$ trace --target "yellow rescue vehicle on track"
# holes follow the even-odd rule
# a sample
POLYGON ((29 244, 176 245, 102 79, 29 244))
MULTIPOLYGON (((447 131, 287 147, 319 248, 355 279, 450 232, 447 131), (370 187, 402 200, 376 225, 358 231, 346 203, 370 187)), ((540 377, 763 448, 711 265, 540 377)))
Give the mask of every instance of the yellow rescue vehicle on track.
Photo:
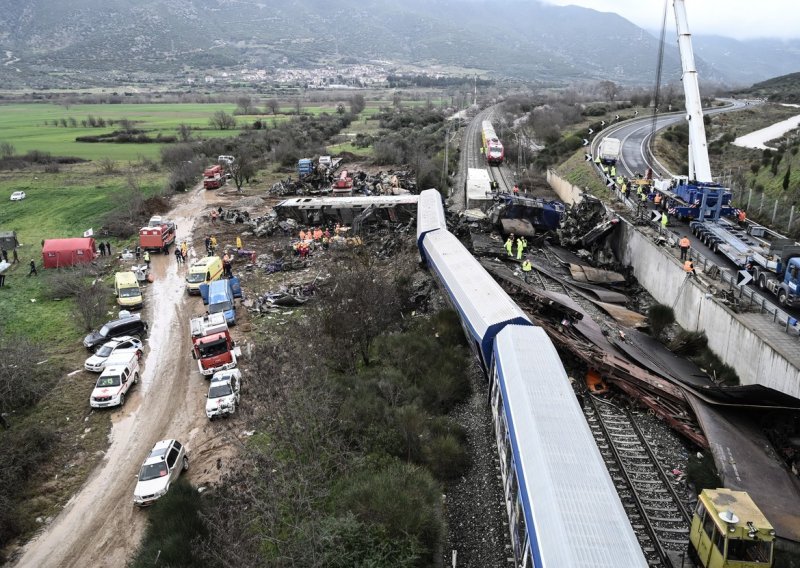
POLYGON ((699 566, 706 568, 767 568, 773 565, 773 546, 775 538, 775 530, 747 493, 722 488, 713 490, 704 489, 699 497, 697 507, 693 516, 690 534, 691 552, 699 566))

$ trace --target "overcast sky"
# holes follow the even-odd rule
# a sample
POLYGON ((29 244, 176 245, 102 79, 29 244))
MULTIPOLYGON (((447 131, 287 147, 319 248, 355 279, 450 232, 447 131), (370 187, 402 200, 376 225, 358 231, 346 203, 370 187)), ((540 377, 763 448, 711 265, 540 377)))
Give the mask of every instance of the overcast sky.
MULTIPOLYGON (((690 33, 709 35, 710 34, 745 39, 760 37, 787 38, 800 38, 800 2, 796 0, 685 0, 690 33)), ((665 0, 543 0, 548 3, 560 5, 577 5, 603 12, 614 12, 645 29, 660 31, 665 0)), ((667 33, 675 35, 675 29, 672 4, 670 1, 668 12, 668 24, 667 33)))

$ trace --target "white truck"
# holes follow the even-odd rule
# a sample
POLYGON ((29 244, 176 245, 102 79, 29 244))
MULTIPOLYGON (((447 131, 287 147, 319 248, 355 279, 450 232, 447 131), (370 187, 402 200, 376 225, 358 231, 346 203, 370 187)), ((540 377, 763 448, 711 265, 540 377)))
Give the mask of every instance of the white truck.
POLYGON ((126 351, 109 356, 92 392, 89 400, 91 408, 101 408, 124 405, 125 397, 127 393, 134 384, 138 383, 139 377, 139 360, 138 353, 133 351, 126 351))
POLYGON ((616 164, 620 154, 621 144, 620 140, 615 138, 607 137, 602 140, 598 148, 598 153, 601 163, 608 166, 616 164))

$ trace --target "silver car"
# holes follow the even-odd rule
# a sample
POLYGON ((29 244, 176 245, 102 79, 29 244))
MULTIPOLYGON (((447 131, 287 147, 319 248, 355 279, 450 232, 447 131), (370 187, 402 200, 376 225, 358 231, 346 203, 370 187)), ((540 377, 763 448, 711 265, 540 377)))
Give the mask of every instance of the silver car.
POLYGON ((134 504, 141 507, 148 506, 167 493, 171 484, 178 479, 182 471, 188 470, 189 462, 185 447, 178 440, 169 439, 157 442, 146 458, 137 477, 137 482, 133 497, 134 504))

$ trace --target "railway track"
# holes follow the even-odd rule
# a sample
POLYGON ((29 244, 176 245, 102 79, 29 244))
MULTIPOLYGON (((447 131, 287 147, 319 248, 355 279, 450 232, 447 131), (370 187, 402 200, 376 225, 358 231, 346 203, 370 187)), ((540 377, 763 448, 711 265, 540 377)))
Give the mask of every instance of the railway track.
POLYGON ((650 566, 669 568, 673 567, 668 555, 670 551, 679 552, 687 548, 691 516, 684 506, 673 485, 659 464, 658 458, 643 432, 629 412, 608 401, 589 395, 589 404, 584 406, 584 413, 624 506, 650 566))

